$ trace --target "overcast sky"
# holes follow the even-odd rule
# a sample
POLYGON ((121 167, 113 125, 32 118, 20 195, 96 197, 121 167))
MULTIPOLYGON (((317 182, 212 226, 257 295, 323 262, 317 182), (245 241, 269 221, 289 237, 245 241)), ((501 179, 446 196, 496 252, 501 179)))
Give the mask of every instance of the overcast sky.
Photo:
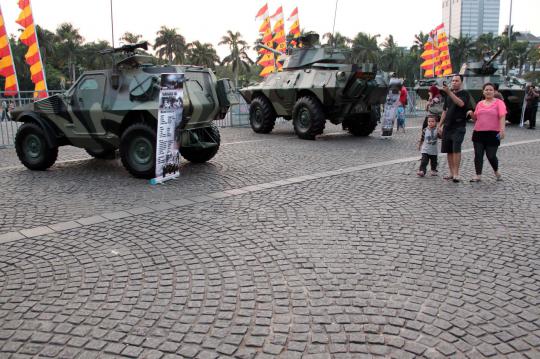
MULTIPOLYGON (((113 0, 115 44, 120 45, 118 40, 125 31, 143 35, 143 39, 153 42, 161 25, 176 28, 190 42, 196 40, 216 45, 227 30, 239 31, 250 44, 256 39, 259 23, 253 18, 265 0, 201 0, 193 1, 171 0, 113 0)), ((380 41, 392 33, 399 46, 411 46, 416 33, 421 31, 426 32, 442 22, 441 0, 339 0, 336 23, 336 31, 350 37, 361 31, 371 34, 381 34, 380 41)), ((77 28, 86 41, 104 40, 111 41, 110 0, 32 0, 34 18, 39 25, 53 32, 58 25, 64 22, 70 22, 77 28)), ((310 0, 268 0, 271 13, 282 3, 287 17, 295 6, 299 7, 300 24, 302 28, 322 33, 331 32, 334 18, 335 0, 320 1, 310 0)), ((540 37, 540 0, 513 0, 513 10, 512 21, 516 30, 528 30, 540 37)), ((8 33, 16 33, 19 27, 15 22, 19 12, 16 0, 0 0, 8 33)), ((500 32, 509 21, 510 0, 501 0, 500 32)), ((217 47, 218 53, 222 57, 227 54, 227 47, 217 47)))

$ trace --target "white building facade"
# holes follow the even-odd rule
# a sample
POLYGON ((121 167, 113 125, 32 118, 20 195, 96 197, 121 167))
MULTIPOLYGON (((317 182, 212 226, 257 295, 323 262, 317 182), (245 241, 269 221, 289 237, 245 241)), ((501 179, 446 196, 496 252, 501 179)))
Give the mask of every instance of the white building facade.
POLYGON ((467 35, 475 39, 482 34, 489 33, 496 35, 499 33, 500 0, 442 0, 442 16, 445 26, 445 30, 450 37, 458 38, 467 35))

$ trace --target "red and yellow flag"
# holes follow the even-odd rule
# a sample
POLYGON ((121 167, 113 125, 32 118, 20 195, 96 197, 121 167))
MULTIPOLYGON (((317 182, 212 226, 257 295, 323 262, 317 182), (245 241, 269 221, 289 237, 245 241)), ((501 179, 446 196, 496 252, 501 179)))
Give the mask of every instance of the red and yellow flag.
POLYGON ((290 43, 294 46, 296 46, 296 40, 293 40, 300 36, 300 27, 298 11, 298 7, 295 7, 295 8, 292 12, 287 20, 288 21, 293 23, 290 25, 288 34, 292 35, 293 39, 290 43))
POLYGON ((19 0, 18 5, 21 10, 21 12, 16 22, 24 28, 19 38, 21 42, 28 46, 28 50, 25 56, 26 61, 30 68, 32 82, 35 84, 34 97, 42 98, 47 97, 47 88, 44 69, 39 50, 37 36, 35 30, 35 26, 31 8, 30 0, 19 0))
MULTIPOLYGON (((268 4, 266 4, 257 12, 256 19, 263 20, 263 22, 259 28, 259 32, 263 37, 263 43, 268 47, 273 48, 273 39, 271 22, 269 13, 268 8, 268 4)), ((263 67, 263 69, 260 74, 260 76, 264 77, 275 71, 275 58, 273 53, 269 51, 264 49, 260 49, 259 53, 261 56, 258 62, 259 65, 263 67)))
POLYGON ((444 31, 444 24, 441 24, 431 31, 428 40, 424 45, 424 50, 420 57, 425 61, 421 65, 421 69, 425 70, 424 77, 440 77, 449 75, 452 73, 452 69, 447 35, 444 31))
MULTIPOLYGON (((284 19, 283 9, 281 5, 271 17, 275 22, 273 30, 274 36, 272 40, 275 45, 277 50, 285 54, 287 48, 284 19)), ((278 71, 282 71, 283 63, 279 61, 279 57, 276 62, 278 71)))
POLYGON ((16 96, 18 92, 18 86, 11 49, 4 21, 2 12, 0 7, 0 76, 4 77, 5 79, 4 96, 16 96))

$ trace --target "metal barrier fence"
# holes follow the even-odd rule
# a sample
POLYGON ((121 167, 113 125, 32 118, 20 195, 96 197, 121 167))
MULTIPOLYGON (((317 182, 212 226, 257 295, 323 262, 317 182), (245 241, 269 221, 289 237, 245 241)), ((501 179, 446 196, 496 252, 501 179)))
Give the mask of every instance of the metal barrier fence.
MULTIPOLYGON (((218 127, 249 127, 249 106, 240 94, 237 94, 239 104, 231 106, 224 119, 216 121, 218 127)), ((4 111, 4 106, 2 109, 0 128, 0 148, 13 147, 15 135, 20 124, 11 120, 8 111, 4 111)), ((409 117, 425 116, 425 109, 427 101, 420 98, 411 87, 408 91, 408 104, 406 110, 406 116, 409 117)), ((4 97, 2 92, 0 92, 0 103, 6 102, 7 105, 18 106, 33 102, 34 100, 34 91, 21 91, 19 97, 9 98, 4 97)), ((48 91, 49 95, 61 93, 64 91, 48 91)), ((286 122, 283 118, 278 118, 278 123, 286 122)))

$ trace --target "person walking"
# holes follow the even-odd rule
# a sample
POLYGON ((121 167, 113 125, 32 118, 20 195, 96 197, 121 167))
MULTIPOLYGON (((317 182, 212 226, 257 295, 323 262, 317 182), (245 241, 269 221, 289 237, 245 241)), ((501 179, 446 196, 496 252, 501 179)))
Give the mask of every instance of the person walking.
POLYGON ((460 182, 459 172, 461 161, 461 147, 466 131, 466 121, 467 113, 471 108, 469 92, 462 90, 462 83, 463 79, 462 75, 456 75, 452 77, 451 86, 451 90, 444 82, 442 89, 446 96, 441 119, 438 125, 438 132, 442 137, 441 153, 446 153, 448 162, 449 174, 442 178, 456 182, 460 182))
POLYGON ((472 136, 475 156, 474 161, 476 174, 469 182, 480 182, 482 173, 484 155, 486 155, 488 160, 491 165, 497 180, 502 180, 499 170, 498 159, 496 155, 500 142, 505 136, 505 118, 507 113, 506 106, 503 101, 495 97, 496 90, 492 83, 486 83, 483 87, 484 100, 480 101, 473 112, 471 109, 468 113, 475 123, 472 136))
POLYGON ((535 87, 532 83, 528 88, 526 95, 526 102, 525 121, 529 121, 528 129, 535 129, 536 121, 536 116, 538 108, 538 104, 540 95, 539 91, 535 87))

